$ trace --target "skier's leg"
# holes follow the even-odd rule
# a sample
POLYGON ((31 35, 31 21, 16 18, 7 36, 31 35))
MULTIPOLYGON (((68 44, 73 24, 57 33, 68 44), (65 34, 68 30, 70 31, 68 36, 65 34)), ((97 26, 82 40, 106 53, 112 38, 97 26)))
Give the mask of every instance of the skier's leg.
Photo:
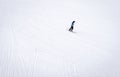
POLYGON ((69 30, 72 31, 72 28, 69 30))
POLYGON ((71 28, 68 30, 71 31, 71 28))
POLYGON ((73 31, 73 25, 71 28, 71 31, 73 31))
POLYGON ((69 30, 70 32, 70 29, 69 30))

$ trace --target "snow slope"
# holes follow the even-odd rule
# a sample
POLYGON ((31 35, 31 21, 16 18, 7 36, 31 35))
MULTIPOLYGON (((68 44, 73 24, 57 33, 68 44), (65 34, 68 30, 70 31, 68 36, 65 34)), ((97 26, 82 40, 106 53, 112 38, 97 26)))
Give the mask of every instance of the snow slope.
POLYGON ((120 60, 119 62, 120 54, 120 40, 119 42, 120 34, 120 13, 119 8, 120 10, 120 4, 119 6, 120 1, 116 0, 99 0, 97 1, 91 0, 92 1, 86 0, 33 0, 0 0, 0 57, 0 77, 120 77, 120 60), (74 33, 67 31, 71 24, 74 19, 76 21, 75 26, 74 33))

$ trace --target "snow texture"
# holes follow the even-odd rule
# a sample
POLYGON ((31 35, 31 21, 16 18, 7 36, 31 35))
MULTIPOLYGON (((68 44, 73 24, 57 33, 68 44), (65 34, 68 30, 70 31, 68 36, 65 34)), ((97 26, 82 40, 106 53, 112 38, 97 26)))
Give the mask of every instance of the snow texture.
POLYGON ((0 77, 120 77, 120 39, 120 0, 0 0, 0 77), (74 27, 74 33, 67 31, 70 27, 73 20, 76 20, 74 27))

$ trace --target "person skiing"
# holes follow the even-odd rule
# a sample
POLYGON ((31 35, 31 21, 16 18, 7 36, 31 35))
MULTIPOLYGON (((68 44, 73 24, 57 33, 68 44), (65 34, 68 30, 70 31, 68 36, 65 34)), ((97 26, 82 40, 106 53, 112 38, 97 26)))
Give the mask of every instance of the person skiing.
POLYGON ((74 26, 73 28, 75 21, 73 21, 69 30, 71 32, 73 32, 74 26))

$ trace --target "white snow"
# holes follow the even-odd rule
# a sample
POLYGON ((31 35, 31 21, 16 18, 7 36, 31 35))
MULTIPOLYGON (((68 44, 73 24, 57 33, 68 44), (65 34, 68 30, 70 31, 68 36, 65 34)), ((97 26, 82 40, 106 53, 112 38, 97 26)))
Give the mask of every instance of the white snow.
POLYGON ((98 1, 92 0, 0 0, 0 77, 120 77, 120 40, 120 0, 96 0, 98 1), (74 27, 74 33, 67 31, 74 19, 76 21, 74 27))

